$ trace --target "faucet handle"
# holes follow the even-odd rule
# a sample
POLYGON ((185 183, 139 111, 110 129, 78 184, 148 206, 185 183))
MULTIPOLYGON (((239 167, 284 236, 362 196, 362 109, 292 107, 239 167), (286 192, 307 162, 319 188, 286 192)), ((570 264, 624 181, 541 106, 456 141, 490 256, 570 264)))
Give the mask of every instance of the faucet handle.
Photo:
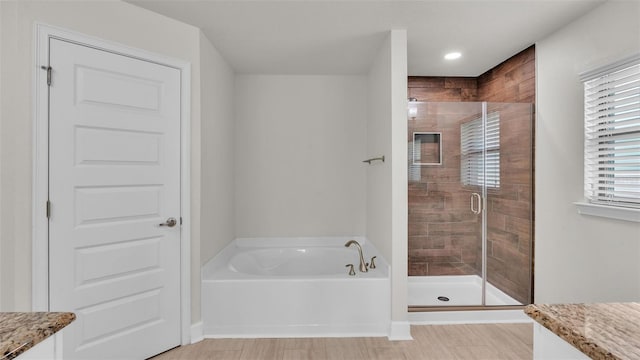
POLYGON ((354 269, 354 265, 352 264, 348 264, 344 266, 346 267, 350 267, 349 274, 351 276, 355 276, 356 274, 356 273, 354 269))
POLYGON ((374 260, 375 260, 377 256, 373 256, 371 259, 370 265, 369 268, 371 269, 375 269, 376 267, 374 260))

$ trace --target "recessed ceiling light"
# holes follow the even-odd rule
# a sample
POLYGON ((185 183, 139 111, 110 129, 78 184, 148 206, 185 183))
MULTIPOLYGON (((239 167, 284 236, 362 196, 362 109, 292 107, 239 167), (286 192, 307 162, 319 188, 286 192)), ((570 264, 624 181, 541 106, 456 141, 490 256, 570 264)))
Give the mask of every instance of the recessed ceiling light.
POLYGON ((461 57, 461 53, 459 52, 450 52, 452 53, 448 53, 443 57, 447 60, 453 60, 457 59, 461 57))

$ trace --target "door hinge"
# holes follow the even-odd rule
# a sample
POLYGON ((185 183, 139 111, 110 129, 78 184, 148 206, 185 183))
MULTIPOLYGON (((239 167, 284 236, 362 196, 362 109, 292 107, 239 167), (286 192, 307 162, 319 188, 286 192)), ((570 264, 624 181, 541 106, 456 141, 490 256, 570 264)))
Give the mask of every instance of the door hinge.
POLYGON ((47 199, 46 206, 46 216, 49 220, 51 216, 51 202, 48 200, 47 199))
POLYGON ((51 86, 52 78, 52 67, 50 66, 41 66, 41 70, 42 69, 47 71, 47 85, 50 86, 51 86))

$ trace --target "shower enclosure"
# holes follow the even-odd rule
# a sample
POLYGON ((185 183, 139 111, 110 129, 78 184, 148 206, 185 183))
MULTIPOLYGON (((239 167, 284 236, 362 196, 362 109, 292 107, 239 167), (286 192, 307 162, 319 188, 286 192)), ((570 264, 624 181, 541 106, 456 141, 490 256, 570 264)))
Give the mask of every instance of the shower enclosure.
POLYGON ((453 102, 422 102, 410 101, 408 119, 409 239, 409 305, 413 307, 522 305, 530 303, 532 298, 533 162, 533 105, 525 103, 453 102))

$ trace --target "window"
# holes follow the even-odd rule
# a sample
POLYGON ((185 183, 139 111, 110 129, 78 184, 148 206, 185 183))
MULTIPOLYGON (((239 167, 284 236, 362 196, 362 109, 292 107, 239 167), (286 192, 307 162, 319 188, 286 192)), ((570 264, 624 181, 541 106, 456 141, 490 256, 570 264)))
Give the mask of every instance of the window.
POLYGON ((485 185, 489 188, 500 188, 500 117, 498 112, 487 113, 486 131, 483 132, 482 118, 478 118, 462 124, 461 127, 461 180, 464 185, 484 186, 485 185))
POLYGON ((414 165, 414 160, 413 141, 410 142, 408 142, 408 157, 407 155, 408 163, 408 182, 421 182, 421 165, 414 165))
POLYGON ((585 123, 584 195, 588 203, 635 209, 640 209, 640 55, 623 62, 583 75, 585 123))

